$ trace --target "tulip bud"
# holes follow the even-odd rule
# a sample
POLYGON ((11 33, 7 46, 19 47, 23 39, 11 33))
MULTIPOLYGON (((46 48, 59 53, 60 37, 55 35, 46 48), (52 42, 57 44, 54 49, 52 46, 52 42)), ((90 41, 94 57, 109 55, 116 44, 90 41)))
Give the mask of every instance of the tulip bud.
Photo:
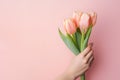
POLYGON ((79 23, 82 13, 83 12, 77 12, 77 11, 73 13, 73 20, 74 20, 77 27, 81 26, 79 24, 79 23))
POLYGON ((79 21, 80 27, 80 29, 82 33, 86 33, 87 30, 91 23, 91 19, 89 15, 87 13, 83 13, 81 16, 80 23, 79 21))
POLYGON ((65 20, 64 21, 63 25, 65 29, 68 34, 74 34, 75 33, 77 28, 73 19, 70 18, 65 20))
POLYGON ((89 12, 90 17, 91 17, 93 27, 95 25, 97 18, 97 14, 94 12, 89 12))

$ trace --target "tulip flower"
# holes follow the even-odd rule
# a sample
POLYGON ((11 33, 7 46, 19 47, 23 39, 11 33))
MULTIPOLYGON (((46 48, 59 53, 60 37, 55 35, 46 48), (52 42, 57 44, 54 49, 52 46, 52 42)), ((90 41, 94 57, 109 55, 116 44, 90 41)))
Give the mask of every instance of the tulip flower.
POLYGON ((94 12, 89 12, 88 14, 90 15, 92 22, 93 27, 94 26, 96 22, 97 16, 98 15, 94 12))
POLYGON ((82 13, 83 12, 77 12, 77 11, 73 13, 73 18, 77 27, 81 26, 79 24, 79 23, 82 13))
POLYGON ((75 33, 77 28, 73 19, 71 18, 67 19, 65 19, 63 23, 63 25, 65 29, 68 34, 74 34, 75 33))
POLYGON ((86 33, 87 30, 91 23, 91 18, 89 14, 85 13, 84 12, 81 16, 81 18, 79 22, 79 25, 81 26, 79 26, 82 33, 86 33))

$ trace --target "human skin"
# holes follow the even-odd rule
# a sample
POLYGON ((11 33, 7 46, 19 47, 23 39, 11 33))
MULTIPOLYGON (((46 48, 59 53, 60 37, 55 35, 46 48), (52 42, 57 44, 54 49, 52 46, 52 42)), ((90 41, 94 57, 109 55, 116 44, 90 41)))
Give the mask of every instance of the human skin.
POLYGON ((91 43, 90 43, 85 50, 78 55, 73 59, 68 67, 64 72, 64 73, 59 76, 58 76, 56 80, 74 80, 78 78, 79 77, 89 69, 93 60, 94 60, 93 53, 93 49, 92 48, 93 44, 91 43))

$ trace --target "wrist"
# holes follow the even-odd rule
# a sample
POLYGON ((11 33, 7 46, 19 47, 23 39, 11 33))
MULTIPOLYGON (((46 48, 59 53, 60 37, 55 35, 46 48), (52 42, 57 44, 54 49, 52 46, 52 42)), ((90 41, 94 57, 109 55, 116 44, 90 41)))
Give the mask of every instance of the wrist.
POLYGON ((74 74, 71 73, 73 72, 67 71, 63 73, 64 76, 66 80, 75 80, 75 78, 74 74))

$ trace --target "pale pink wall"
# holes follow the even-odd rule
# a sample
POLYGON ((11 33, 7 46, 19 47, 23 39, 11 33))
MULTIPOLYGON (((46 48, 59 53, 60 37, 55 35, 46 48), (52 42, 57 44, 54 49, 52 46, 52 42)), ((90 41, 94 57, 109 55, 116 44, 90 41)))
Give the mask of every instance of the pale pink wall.
POLYGON ((90 69, 87 74, 87 80, 120 80, 120 46, 119 48, 120 42, 120 7, 120 1, 118 0, 64 0, 0 0, 0 80, 52 80, 66 69, 71 60, 74 56, 67 48, 62 41, 59 36, 57 30, 58 27, 62 28, 62 23, 63 19, 68 17, 71 16, 73 11, 78 10, 84 11, 88 11, 92 10, 97 12, 98 16, 97 24, 96 25, 93 30, 92 34, 91 39, 94 43, 95 56, 95 60, 93 65, 90 69))

